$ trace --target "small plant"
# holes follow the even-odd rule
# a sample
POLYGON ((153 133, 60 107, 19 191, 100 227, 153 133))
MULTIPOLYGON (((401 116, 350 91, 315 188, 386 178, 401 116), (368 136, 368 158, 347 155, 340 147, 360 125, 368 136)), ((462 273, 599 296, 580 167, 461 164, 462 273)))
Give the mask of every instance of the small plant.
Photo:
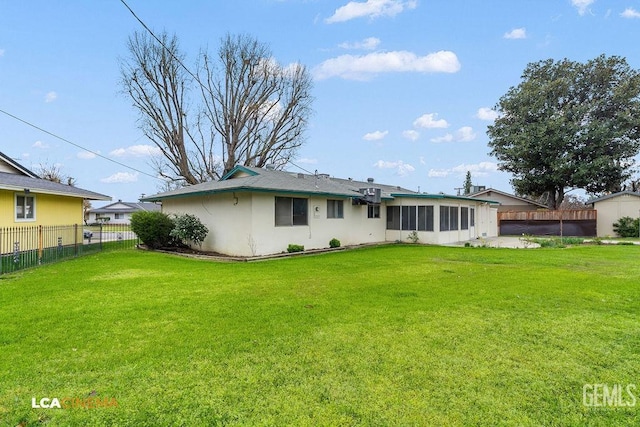
POLYGON ((419 241, 419 237, 417 232, 416 231, 412 231, 412 232, 408 234, 407 238, 410 242, 415 244, 416 243, 419 241))
POLYGON ((304 251, 304 246, 302 245, 293 244, 289 244, 287 248, 287 252, 290 253, 300 252, 304 251))
POLYGON ((470 247, 472 246, 470 242, 465 242, 464 247, 470 247))
POLYGON ((183 214, 181 215, 175 215, 174 220, 174 228, 170 231, 170 236, 184 243, 189 242, 196 243, 200 248, 209 231, 207 227, 199 220, 199 218, 191 214, 183 214))
POLYGON ((330 248, 337 248, 341 246, 341 241, 336 238, 332 238, 329 243, 330 248))
POLYGON ((140 239, 147 246, 154 249, 169 246, 172 240, 171 233, 174 227, 174 222, 169 216, 164 213, 156 211, 140 211, 132 214, 131 221, 131 229, 140 239))

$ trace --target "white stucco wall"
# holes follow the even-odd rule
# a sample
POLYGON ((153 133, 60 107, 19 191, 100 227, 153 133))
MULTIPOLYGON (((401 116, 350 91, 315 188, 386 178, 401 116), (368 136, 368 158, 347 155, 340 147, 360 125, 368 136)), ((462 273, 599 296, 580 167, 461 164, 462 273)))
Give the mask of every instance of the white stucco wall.
POLYGON ((613 223, 626 216, 633 218, 638 218, 640 214, 640 197, 628 194, 623 194, 595 203, 593 208, 597 210, 597 237, 617 236, 613 230, 613 223))
MULTIPOLYGON (((168 213, 190 213, 197 216, 210 230, 201 249, 237 256, 252 256, 285 252, 289 244, 303 245, 307 249, 328 248, 330 239, 337 238, 343 245, 348 245, 400 240, 406 241, 410 231, 402 230, 386 230, 386 202, 380 206, 380 218, 368 218, 366 205, 353 206, 350 199, 331 198, 337 200, 343 200, 344 218, 327 218, 327 198, 298 196, 289 194, 236 192, 205 196, 170 199, 163 200, 163 212, 168 213), (308 198, 308 224, 303 226, 275 226, 275 200, 276 196, 308 198)), ((497 235, 497 209, 488 207, 486 203, 445 199, 415 199, 402 198, 387 202, 391 205, 434 205, 434 232, 418 232, 420 243, 443 244, 497 235), (439 209, 440 205, 474 207, 476 211, 475 227, 463 230, 439 232, 439 209)))

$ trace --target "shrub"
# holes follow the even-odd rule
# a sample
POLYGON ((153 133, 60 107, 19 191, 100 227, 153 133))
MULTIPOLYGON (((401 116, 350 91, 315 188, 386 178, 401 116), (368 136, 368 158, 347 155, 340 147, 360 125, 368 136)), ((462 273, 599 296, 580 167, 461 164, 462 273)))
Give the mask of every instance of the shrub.
POLYGON ((293 244, 289 244, 287 250, 287 252, 292 253, 296 252, 300 252, 304 251, 304 246, 302 245, 293 244))
POLYGON ((158 248, 167 246, 171 244, 172 239, 170 234, 174 227, 174 222, 169 216, 161 212, 155 211, 140 211, 132 214, 131 221, 131 229, 140 239, 144 244, 151 248, 158 248))
POLYGON ((419 237, 417 232, 416 231, 412 231, 412 232, 408 234, 407 238, 410 242, 415 244, 416 243, 419 241, 419 237))
POLYGON ((617 222, 613 224, 613 229, 616 234, 620 237, 639 237, 639 220, 627 216, 620 218, 617 222))
POLYGON ((196 243, 200 248, 209 231, 207 227, 195 216, 190 214, 183 214, 181 215, 175 215, 173 220, 174 226, 170 233, 171 237, 185 243, 190 242, 196 243))
POLYGON ((336 238, 334 238, 330 240, 329 244, 330 248, 337 248, 341 246, 341 242, 336 238))

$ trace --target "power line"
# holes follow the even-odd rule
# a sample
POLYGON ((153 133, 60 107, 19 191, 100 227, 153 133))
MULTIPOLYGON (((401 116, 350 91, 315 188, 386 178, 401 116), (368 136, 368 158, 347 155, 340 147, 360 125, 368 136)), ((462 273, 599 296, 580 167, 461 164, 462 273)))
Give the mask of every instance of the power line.
POLYGON ((86 148, 82 146, 64 138, 57 135, 49 131, 1 109, 0 108, 0 112, 20 122, 49 135, 64 142, 74 146, 90 153, 96 156, 126 168, 147 176, 152 178, 162 180, 162 178, 150 174, 143 171, 127 165, 118 161, 112 159, 92 150, 86 148))

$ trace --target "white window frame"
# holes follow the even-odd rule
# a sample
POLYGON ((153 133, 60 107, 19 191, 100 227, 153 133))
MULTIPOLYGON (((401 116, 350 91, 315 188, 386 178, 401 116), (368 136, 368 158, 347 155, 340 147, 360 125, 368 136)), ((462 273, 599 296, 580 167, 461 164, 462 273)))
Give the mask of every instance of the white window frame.
POLYGON ((15 193, 14 198, 14 218, 15 222, 36 222, 36 199, 35 195, 24 193, 15 193), (22 208, 25 209, 27 204, 26 202, 28 198, 32 198, 32 210, 33 208, 32 216, 28 218, 27 217, 23 218, 18 218, 18 197, 23 197, 25 202, 22 208))

